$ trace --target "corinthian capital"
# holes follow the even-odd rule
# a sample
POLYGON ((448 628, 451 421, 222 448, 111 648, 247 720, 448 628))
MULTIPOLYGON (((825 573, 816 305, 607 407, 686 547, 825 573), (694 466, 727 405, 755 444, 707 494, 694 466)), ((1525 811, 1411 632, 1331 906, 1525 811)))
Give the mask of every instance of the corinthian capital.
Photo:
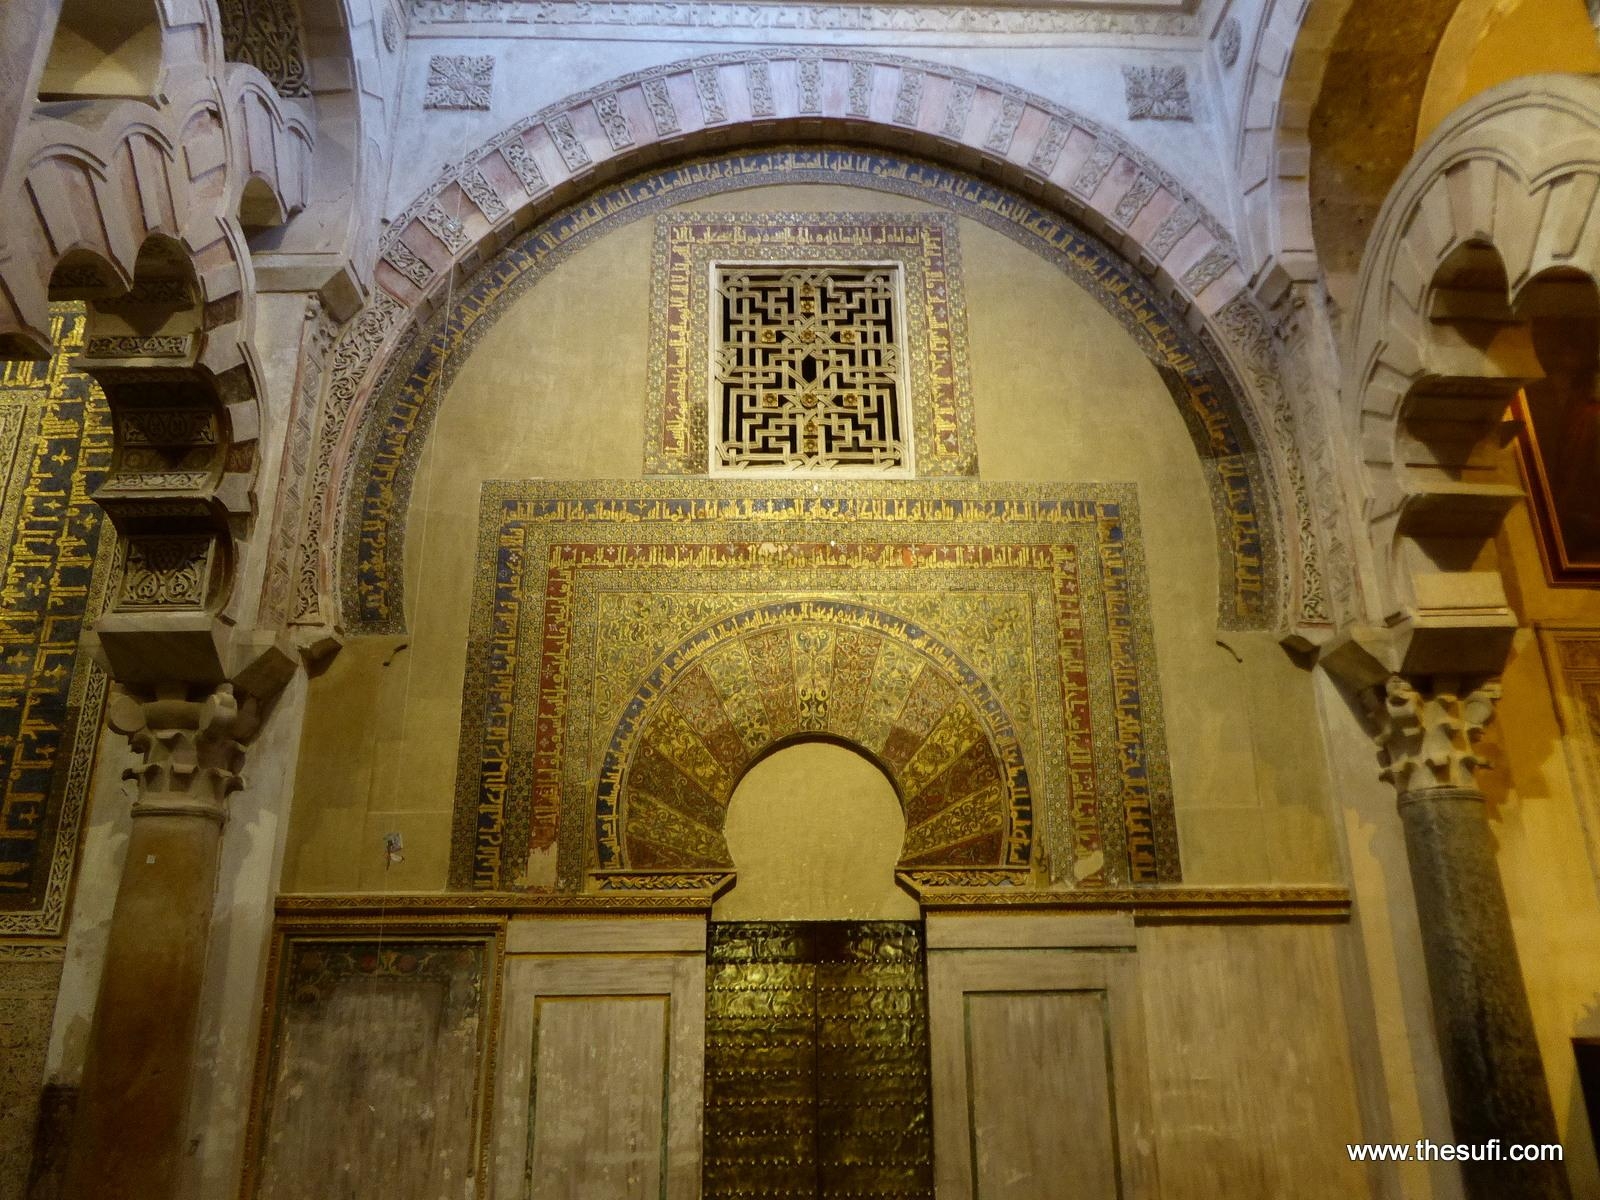
POLYGON ((157 688, 145 693, 120 690, 110 703, 109 722, 112 728, 128 737, 132 748, 144 756, 143 764, 125 771, 123 776, 139 782, 139 797, 134 806, 135 814, 188 814, 223 819, 225 797, 242 785, 244 745, 260 725, 254 697, 237 698, 232 684, 225 683, 194 698, 183 685, 157 688))
POLYGON ((1405 677, 1393 675, 1371 696, 1370 707, 1378 731, 1374 740, 1386 758, 1381 777, 1393 783, 1401 795, 1438 787, 1474 788, 1473 771, 1489 764, 1475 752, 1475 744, 1494 715, 1494 705, 1500 694, 1498 683, 1486 683, 1464 694, 1458 684, 1442 683, 1427 696, 1405 677))

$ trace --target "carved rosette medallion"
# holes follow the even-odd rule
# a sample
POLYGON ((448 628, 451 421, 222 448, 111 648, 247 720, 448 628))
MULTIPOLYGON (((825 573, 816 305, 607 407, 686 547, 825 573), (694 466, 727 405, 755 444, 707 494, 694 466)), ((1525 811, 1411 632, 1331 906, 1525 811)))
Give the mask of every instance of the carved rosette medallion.
POLYGON ((1124 65, 1122 69, 1129 119, 1136 120, 1192 121, 1193 117, 1186 72, 1182 66, 1142 66, 1124 65))

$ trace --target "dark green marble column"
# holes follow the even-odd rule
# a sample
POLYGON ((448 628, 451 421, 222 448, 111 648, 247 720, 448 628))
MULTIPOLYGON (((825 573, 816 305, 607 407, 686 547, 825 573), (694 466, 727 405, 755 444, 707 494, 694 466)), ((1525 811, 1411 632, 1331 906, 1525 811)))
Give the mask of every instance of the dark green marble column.
MULTIPOLYGON (((1488 824, 1484 796, 1477 789, 1443 786, 1404 793, 1399 802, 1424 948, 1433 1014, 1456 1143, 1556 1144, 1558 1135, 1488 824)), ((1563 1200, 1570 1195, 1563 1164, 1555 1163, 1466 1162, 1461 1167, 1467 1194, 1475 1200, 1563 1200)))
MULTIPOLYGON (((1388 682, 1378 705, 1379 741, 1388 759, 1383 775, 1396 784, 1424 950, 1435 1028, 1456 1145, 1497 1145, 1504 1156, 1514 1144, 1557 1144, 1558 1135, 1488 821, 1484 794, 1473 784, 1473 771, 1484 764, 1472 747, 1492 715, 1498 692, 1492 685, 1464 694, 1455 681, 1439 681, 1429 696, 1398 676, 1388 682)), ((1465 1193, 1474 1200, 1569 1200, 1570 1191, 1563 1163, 1511 1161, 1461 1161, 1465 1193)))

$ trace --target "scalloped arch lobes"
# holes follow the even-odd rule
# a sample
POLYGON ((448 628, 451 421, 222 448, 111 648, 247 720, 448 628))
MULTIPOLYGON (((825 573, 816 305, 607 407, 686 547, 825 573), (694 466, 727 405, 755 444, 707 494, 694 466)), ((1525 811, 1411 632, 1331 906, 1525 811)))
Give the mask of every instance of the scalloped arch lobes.
POLYGON ((1028 777, 1011 723, 987 685, 948 649, 917 627, 886 614, 841 603, 807 602, 785 613, 776 605, 723 621, 663 661, 634 699, 613 737, 601 775, 597 809, 600 865, 645 869, 729 869, 733 864, 722 832, 729 800, 746 771, 777 747, 808 738, 837 739, 863 751, 883 768, 895 785, 908 826, 900 866, 1026 866, 1030 859, 1032 819, 1028 777))

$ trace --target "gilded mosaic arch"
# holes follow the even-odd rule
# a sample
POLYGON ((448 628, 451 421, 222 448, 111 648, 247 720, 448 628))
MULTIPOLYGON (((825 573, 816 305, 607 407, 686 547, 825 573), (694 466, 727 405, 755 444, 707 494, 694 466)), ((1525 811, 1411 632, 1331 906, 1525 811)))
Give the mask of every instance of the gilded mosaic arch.
POLYGON ((1200 457, 1211 495, 1219 559, 1219 623, 1225 628, 1275 628, 1289 587, 1271 466, 1240 399, 1245 392, 1208 335, 1194 332, 1149 279, 1102 242, 1067 219, 994 185, 924 161, 882 152, 826 148, 788 148, 699 159, 641 175, 583 199, 517 238, 458 290, 453 306, 441 309, 411 340, 415 350, 391 360, 377 387, 344 498, 340 544, 342 605, 346 627, 354 634, 403 630, 404 535, 412 479, 441 395, 459 366, 507 307, 574 252, 622 225, 706 196, 763 184, 812 183, 842 184, 915 197, 987 225, 1057 265, 1115 316, 1157 367, 1179 407, 1200 457))
POLYGON ((673 649, 645 678, 614 729, 601 766, 595 798, 595 839, 599 868, 711 870, 733 866, 722 832, 728 804, 744 772, 774 746, 807 734, 830 735, 867 752, 893 779, 907 822, 902 867, 1028 867, 1032 842, 1032 797, 1021 744, 1003 702, 959 653, 917 623, 868 605, 819 598, 773 602, 732 614, 701 630, 673 649))
POLYGON ((1135 498, 1131 485, 1016 485, 968 481, 759 483, 703 479, 485 484, 461 713, 450 874, 453 888, 554 893, 582 890, 591 871, 635 868, 642 849, 662 872, 725 860, 716 807, 745 758, 793 731, 830 730, 893 763, 922 863, 958 860, 1003 875, 1035 863, 1051 884, 1078 889, 1179 882, 1182 878, 1135 498), (624 826, 630 783, 652 796, 654 829, 677 823, 674 836, 629 842, 624 826))

